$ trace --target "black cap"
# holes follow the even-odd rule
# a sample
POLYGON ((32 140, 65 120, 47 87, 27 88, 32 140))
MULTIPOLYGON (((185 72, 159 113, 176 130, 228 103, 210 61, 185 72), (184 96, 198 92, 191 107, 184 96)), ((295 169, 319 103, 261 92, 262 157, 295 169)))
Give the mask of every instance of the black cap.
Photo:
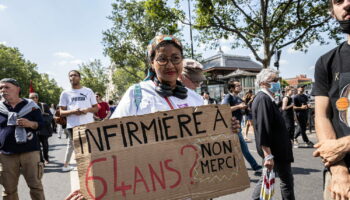
POLYGON ((20 87, 20 86, 17 80, 16 80, 12 78, 4 78, 0 80, 0 82, 10 83, 18 87, 20 87))

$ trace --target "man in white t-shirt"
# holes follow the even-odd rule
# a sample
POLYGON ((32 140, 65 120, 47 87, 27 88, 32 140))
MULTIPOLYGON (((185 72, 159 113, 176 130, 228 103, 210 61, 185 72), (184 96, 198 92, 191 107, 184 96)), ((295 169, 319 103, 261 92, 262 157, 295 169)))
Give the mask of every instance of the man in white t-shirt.
POLYGON ((80 84, 81 77, 79 71, 75 70, 71 70, 68 74, 72 89, 67 90, 63 91, 60 97, 59 107, 61 116, 67 117, 67 129, 69 137, 67 145, 67 149, 65 157, 64 165, 61 171, 69 171, 73 169, 69 165, 70 159, 73 152, 73 144, 72 129, 77 126, 89 123, 94 122, 93 113, 97 112, 98 110, 96 98, 94 92, 90 88, 82 87, 80 84))

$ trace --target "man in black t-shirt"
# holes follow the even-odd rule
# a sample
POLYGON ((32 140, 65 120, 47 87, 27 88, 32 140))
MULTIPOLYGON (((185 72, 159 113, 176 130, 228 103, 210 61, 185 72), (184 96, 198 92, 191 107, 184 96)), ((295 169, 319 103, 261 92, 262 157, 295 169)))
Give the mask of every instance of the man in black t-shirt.
POLYGON ((313 147, 314 144, 309 140, 306 134, 306 129, 308 118, 308 107, 309 109, 308 102, 308 98, 304 93, 304 87, 306 86, 299 86, 298 89, 298 93, 293 99, 294 106, 293 108, 296 114, 298 125, 295 135, 294 139, 297 140, 301 133, 304 142, 305 142, 308 147, 313 147))
POLYGON ((339 0, 330 0, 332 16, 339 22, 341 30, 348 35, 348 40, 319 58, 315 67, 315 83, 312 93, 315 97, 315 119, 316 131, 319 142, 314 146, 318 149, 314 152, 314 156, 320 156, 328 170, 325 175, 324 199, 350 199, 350 125, 350 73, 350 1, 339 0))

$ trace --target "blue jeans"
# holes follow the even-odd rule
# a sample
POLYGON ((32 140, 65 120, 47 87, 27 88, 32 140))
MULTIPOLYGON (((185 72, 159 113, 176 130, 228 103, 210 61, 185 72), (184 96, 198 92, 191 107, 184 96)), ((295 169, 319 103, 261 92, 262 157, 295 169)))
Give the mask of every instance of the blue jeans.
POLYGON ((243 155, 250 165, 253 170, 256 170, 262 167, 259 165, 258 164, 254 158, 250 153, 247 145, 243 138, 241 130, 238 134, 241 148, 241 150, 243 154, 243 155))

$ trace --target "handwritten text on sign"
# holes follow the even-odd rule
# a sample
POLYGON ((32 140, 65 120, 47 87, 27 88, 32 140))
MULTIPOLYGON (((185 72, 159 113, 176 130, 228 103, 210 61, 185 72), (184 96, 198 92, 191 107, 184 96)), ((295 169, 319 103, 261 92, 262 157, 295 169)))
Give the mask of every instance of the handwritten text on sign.
POLYGON ((187 108, 139 116, 128 117, 89 124, 74 129, 74 142, 80 180, 81 190, 85 196, 91 199, 140 199, 144 200, 151 199, 182 199, 186 198, 199 199, 213 197, 240 191, 249 187, 249 181, 241 154, 237 136, 231 133, 231 114, 229 106, 203 106, 195 108, 187 108))

